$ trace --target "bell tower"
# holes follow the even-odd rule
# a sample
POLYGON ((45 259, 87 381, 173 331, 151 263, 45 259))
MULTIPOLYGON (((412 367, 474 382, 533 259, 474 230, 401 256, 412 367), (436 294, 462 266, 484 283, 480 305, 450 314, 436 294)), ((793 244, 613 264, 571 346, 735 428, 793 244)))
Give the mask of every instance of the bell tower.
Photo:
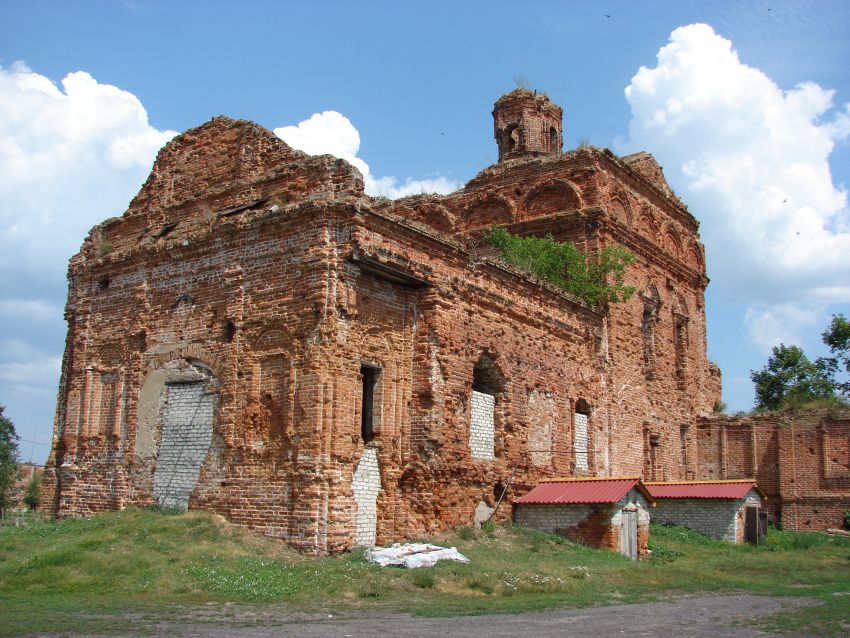
POLYGON ((519 157, 553 156, 560 155, 563 143, 562 134, 562 109, 554 103, 544 94, 519 87, 497 99, 492 113, 494 118, 494 133, 499 151, 499 162, 519 157))

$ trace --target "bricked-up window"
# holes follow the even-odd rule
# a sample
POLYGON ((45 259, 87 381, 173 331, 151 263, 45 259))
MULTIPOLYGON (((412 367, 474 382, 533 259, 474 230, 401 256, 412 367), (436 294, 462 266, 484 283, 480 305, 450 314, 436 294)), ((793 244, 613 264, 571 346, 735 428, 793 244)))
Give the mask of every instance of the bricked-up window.
POLYGON ((360 370, 362 381, 361 424, 361 435, 365 444, 373 440, 375 435, 375 419, 374 400, 375 390, 380 372, 379 367, 363 364, 360 370))
POLYGON ((503 393, 504 385, 503 379, 491 356, 485 352, 480 357, 473 370, 473 383, 471 399, 471 408, 469 442, 472 459, 490 460, 495 458, 495 443, 496 417, 498 396, 503 393))
POLYGON ((654 327, 658 317, 658 312, 661 305, 661 300, 655 284, 649 283, 641 296, 643 304, 642 310, 641 333, 643 352, 643 363, 644 373, 647 379, 652 379, 655 374, 655 340, 654 327))
POLYGON ((689 459, 688 454, 688 441, 689 425, 683 423, 680 427, 681 460, 683 471, 687 476, 688 468, 688 463, 689 459))
POLYGON ((682 315, 674 314, 674 321, 675 372, 678 385, 683 390, 686 386, 687 358, 686 356, 688 338, 687 333, 688 318, 682 315))
POLYGON ((651 309, 645 305, 643 311, 642 325, 641 330, 643 342, 643 356, 644 366, 648 368, 652 362, 652 347, 653 343, 652 324, 653 313, 651 309))
POLYGON ((573 442, 575 469, 578 471, 589 471, 588 455, 589 443, 589 419, 590 411, 588 403, 583 400, 576 401, 574 416, 574 427, 573 442))
POLYGON ((117 374, 109 372, 100 374, 100 396, 98 434, 108 436, 114 434, 115 424, 115 418, 117 395, 117 374))
POLYGON ((658 466, 658 450, 660 442, 660 435, 654 433, 649 435, 649 452, 648 465, 649 463, 648 474, 652 481, 660 480, 659 474, 660 474, 658 466))

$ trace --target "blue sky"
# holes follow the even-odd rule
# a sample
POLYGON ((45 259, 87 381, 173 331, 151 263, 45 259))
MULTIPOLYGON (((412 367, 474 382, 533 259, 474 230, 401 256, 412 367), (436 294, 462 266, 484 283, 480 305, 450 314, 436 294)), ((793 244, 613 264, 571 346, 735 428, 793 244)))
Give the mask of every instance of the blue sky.
MULTIPOLYGON (((749 409, 754 401, 748 371, 764 366, 772 344, 797 343, 813 356, 823 352, 819 336, 833 312, 850 313, 850 221, 846 190, 850 181, 850 3, 818 1, 498 2, 176 2, 90 0, 77 2, 0 2, 0 402, 25 440, 49 444, 65 330, 63 315, 66 264, 93 224, 122 212, 145 178, 158 147, 174 134, 222 114, 254 120, 310 152, 332 152, 353 161, 367 176, 374 194, 454 188, 497 159, 490 112, 494 101, 523 78, 565 108, 565 148, 584 140, 622 154, 644 149, 656 155, 673 186, 701 222, 712 282, 708 292, 709 355, 724 371, 724 396, 731 409, 749 409)), ((48 447, 22 442, 22 456, 43 462, 48 447)))

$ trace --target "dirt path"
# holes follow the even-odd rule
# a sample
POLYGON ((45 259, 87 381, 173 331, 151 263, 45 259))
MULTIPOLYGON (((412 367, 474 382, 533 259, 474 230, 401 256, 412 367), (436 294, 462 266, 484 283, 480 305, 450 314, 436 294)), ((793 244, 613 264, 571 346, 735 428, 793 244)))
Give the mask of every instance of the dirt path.
POLYGON ((188 610, 180 617, 157 621, 151 618, 138 618, 138 633, 109 634, 125 636, 141 635, 225 638, 267 638, 283 636, 316 637, 373 637, 388 638, 395 636, 454 638, 476 636, 492 638, 555 636, 590 638, 608 638, 612 636, 672 636, 676 638, 767 636, 749 623, 753 619, 813 603, 804 599, 742 595, 723 595, 682 596, 670 601, 583 609, 565 609, 514 615, 489 615, 443 618, 420 618, 390 612, 296 613, 278 608, 229 605, 188 610))

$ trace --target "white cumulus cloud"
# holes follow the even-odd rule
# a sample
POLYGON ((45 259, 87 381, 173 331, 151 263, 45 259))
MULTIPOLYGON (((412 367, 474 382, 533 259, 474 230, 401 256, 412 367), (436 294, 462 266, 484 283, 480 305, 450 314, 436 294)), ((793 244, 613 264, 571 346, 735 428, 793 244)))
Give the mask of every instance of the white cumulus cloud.
POLYGON ((76 252, 91 227, 109 217, 121 215, 145 179, 159 148, 177 133, 150 126, 146 111, 137 97, 114 86, 100 83, 83 71, 68 73, 59 85, 19 63, 7 68, 0 67, 0 330, 6 338, 0 345, 0 401, 10 410, 22 436, 48 438, 59 377, 65 325, 63 318, 65 272, 69 257, 76 252))
POLYGON ((18 63, 9 68, 0 67, 0 201, 0 267, 5 278, 13 268, 18 278, 44 274, 55 276, 64 272, 69 257, 77 250, 90 227, 108 217, 121 214, 146 177, 158 149, 177 133, 150 127, 145 109, 135 96, 114 86, 99 83, 87 73, 81 71, 67 74, 58 88, 51 80, 18 63))
POLYGON ((367 163, 357 156, 360 146, 360 134, 347 117, 335 111, 325 111, 314 115, 294 126, 286 126, 274 129, 275 134, 293 147, 312 155, 329 154, 347 161, 356 167, 363 175, 366 194, 395 198, 424 193, 450 193, 459 187, 458 183, 441 176, 429 179, 414 179, 409 177, 402 182, 395 177, 390 176, 380 177, 373 176, 367 163))
POLYGON ((824 306, 802 307, 791 303, 772 305, 765 305, 756 303, 745 310, 744 320, 749 339, 763 351, 769 351, 772 347, 781 343, 799 345, 803 344, 805 340, 805 329, 817 328, 823 328, 825 324, 824 318, 825 310, 824 306))
POLYGON ((641 67, 624 91, 633 113, 624 150, 644 149, 652 152, 663 166, 668 179, 701 222, 701 233, 706 246, 713 285, 727 301, 751 303, 746 319, 755 343, 766 349, 780 341, 790 344, 804 327, 823 324, 826 304, 850 301, 850 219, 847 192, 833 183, 828 159, 836 142, 850 136, 850 104, 836 109, 833 92, 809 81, 784 91, 764 73, 741 62, 731 42, 703 23, 676 28, 667 44, 659 50, 655 68, 641 67), (812 303, 818 306, 818 317, 812 317, 812 303))

